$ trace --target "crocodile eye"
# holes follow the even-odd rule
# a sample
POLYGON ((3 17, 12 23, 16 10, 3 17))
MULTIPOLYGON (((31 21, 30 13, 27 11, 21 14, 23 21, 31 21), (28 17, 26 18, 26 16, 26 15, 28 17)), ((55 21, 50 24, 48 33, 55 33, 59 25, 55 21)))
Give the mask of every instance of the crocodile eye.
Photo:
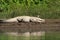
POLYGON ((40 21, 42 21, 41 19, 40 21))
POLYGON ((43 20, 39 20, 43 22, 46 20, 41 19, 43 20))

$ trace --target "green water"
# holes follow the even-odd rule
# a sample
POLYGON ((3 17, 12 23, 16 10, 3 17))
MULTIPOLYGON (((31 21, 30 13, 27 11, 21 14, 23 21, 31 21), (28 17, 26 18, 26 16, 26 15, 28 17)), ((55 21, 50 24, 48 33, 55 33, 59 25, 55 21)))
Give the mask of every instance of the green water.
POLYGON ((0 40, 60 40, 60 32, 49 32, 44 35, 46 36, 28 36, 30 37, 22 36, 17 36, 9 35, 1 33, 0 36, 0 40))

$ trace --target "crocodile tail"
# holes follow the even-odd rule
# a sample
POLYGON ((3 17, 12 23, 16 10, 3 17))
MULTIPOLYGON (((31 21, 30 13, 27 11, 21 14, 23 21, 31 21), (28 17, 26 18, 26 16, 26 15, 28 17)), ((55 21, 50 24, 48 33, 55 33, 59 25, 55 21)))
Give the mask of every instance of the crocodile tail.
POLYGON ((4 23, 6 21, 4 20, 0 20, 0 23, 4 23))

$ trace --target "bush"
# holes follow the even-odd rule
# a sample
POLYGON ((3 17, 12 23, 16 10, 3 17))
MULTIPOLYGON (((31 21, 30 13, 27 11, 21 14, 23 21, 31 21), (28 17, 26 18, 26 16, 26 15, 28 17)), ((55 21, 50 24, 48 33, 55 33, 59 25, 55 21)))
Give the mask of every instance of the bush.
POLYGON ((1 19, 6 18, 11 18, 17 16, 23 15, 36 16, 38 15, 42 18, 52 18, 57 19, 55 18, 60 18, 60 4, 59 0, 8 0, 10 1, 6 0, 0 0, 0 17, 1 19))

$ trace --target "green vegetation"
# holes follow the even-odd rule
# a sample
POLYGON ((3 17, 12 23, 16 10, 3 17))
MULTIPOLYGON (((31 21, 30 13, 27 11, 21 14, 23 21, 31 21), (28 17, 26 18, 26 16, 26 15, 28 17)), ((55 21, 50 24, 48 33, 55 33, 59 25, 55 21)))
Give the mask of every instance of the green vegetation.
POLYGON ((12 18, 16 16, 24 15, 37 16, 38 15, 42 18, 52 18, 57 19, 55 18, 60 18, 60 0, 0 0, 0 19, 6 18, 4 19, 8 18, 12 18))

